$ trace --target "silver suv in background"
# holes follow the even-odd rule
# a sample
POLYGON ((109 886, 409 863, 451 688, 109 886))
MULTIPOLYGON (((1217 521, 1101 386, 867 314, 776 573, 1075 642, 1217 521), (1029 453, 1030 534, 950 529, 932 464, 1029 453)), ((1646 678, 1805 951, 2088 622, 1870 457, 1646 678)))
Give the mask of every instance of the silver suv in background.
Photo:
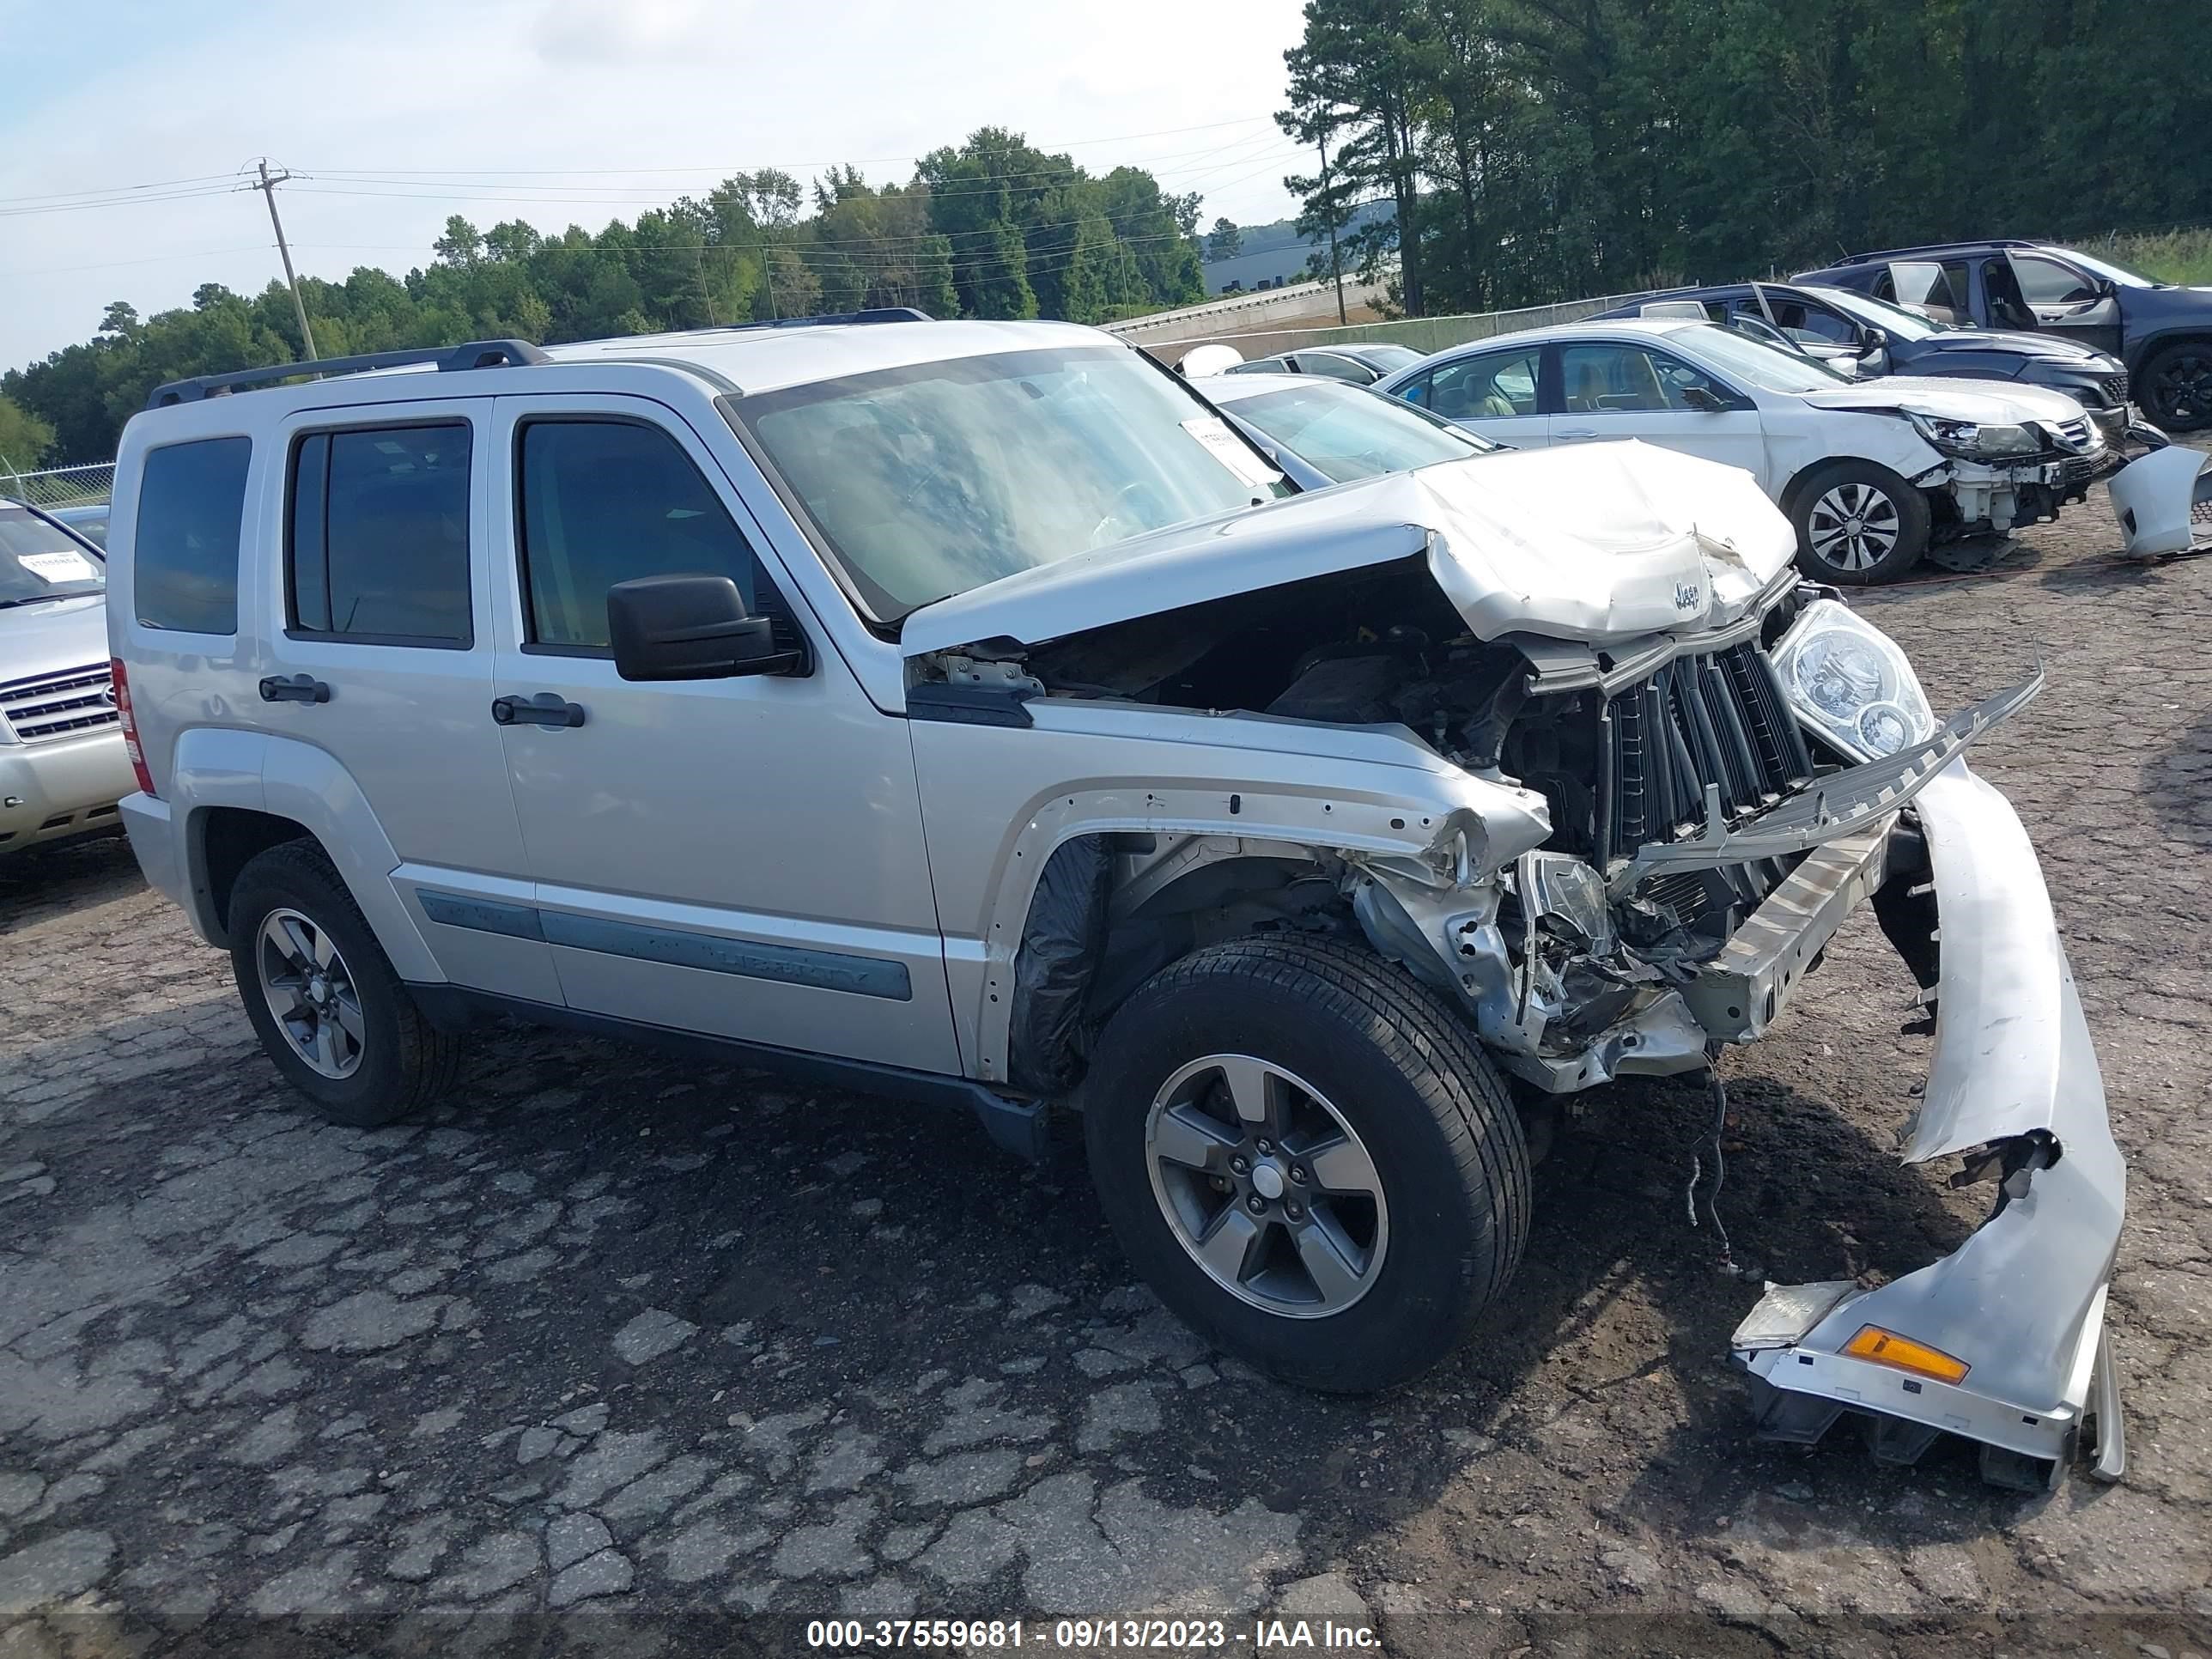
POLYGON ((1905 1156, 1998 1182, 1991 1218, 1956 1252, 1875 1289, 1845 1280, 1769 1289, 1735 1336, 1768 1434, 1812 1440, 1848 1411, 1875 1419, 1885 1455, 1909 1460, 1946 1429, 1973 1437, 1995 1478, 2039 1482, 2064 1467, 2092 1414, 2105 1470, 2118 1467, 2118 1418, 2101 1322, 2124 1188, 2088 1036, 2026 830, 1960 750, 2034 695, 2034 680, 1939 721, 1897 645, 1792 568, 1792 529, 1742 471, 1634 443, 1480 455, 1302 492, 1188 383, 1109 336, 1060 324, 936 323, 901 313, 538 349, 514 341, 319 365, 319 382, 246 392, 299 365, 163 387, 121 444, 110 615, 118 686, 146 770, 124 809, 145 872, 231 960, 245 1006, 277 1068, 334 1121, 383 1123, 448 1086, 470 1016, 497 1010, 974 1109, 1000 1140, 1030 1149, 1052 1110, 1078 1110, 1101 1204, 1130 1258, 1173 1310, 1221 1346, 1291 1381, 1343 1391, 1387 1387, 1436 1363, 1509 1288, 1528 1233, 1531 1156, 1559 1103, 1620 1076, 1699 1073, 1781 1018, 1844 918, 1869 899, 1923 985, 1942 977, 1934 1067, 1905 1156))
POLYGON ((32 847, 118 827, 117 801, 135 787, 111 690, 105 608, 105 563, 100 550, 37 508, 0 499, 0 858, 32 847))

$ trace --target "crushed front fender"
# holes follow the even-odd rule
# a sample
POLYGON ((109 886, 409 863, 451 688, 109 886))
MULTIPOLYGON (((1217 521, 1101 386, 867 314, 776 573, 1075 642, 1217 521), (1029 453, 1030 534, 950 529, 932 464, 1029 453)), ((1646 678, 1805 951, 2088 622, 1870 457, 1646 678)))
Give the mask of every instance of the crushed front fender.
POLYGON ((2103 1313, 2124 1209, 2125 1166, 2110 1131, 2099 1066, 2034 852, 2014 810, 2002 794, 1955 760, 1920 792, 1916 805, 1929 848, 1942 934, 1935 1051, 1923 1103, 1902 1138, 1908 1164, 1966 1153, 1967 1172, 1997 1176, 1992 1213, 1953 1255, 1873 1290, 1850 1282, 1771 1286, 1731 1339, 1734 1360, 1750 1373, 1761 1433, 1783 1441, 1814 1442, 1847 1413, 1865 1420, 1877 1456, 1909 1464, 1945 1431, 1978 1443, 1985 1476, 2010 1486, 2054 1484, 2071 1462, 2087 1423, 2094 1420, 2098 1474, 2116 1480, 2124 1465, 2116 1382, 2104 1340, 2103 1313), (1966 1366, 1954 1381, 1846 1351, 1867 1327, 1934 1350, 1966 1366))

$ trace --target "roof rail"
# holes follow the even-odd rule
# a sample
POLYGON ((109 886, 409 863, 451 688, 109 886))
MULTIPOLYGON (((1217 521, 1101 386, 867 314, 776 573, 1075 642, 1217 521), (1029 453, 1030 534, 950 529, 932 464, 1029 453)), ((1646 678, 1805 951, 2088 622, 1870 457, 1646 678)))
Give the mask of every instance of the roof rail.
POLYGON ((885 324, 936 320, 927 313, 911 306, 866 308, 847 313, 728 325, 702 331, 720 332, 833 325, 885 324))
POLYGON ((2026 248, 2041 246, 2033 240, 2016 238, 1992 238, 1911 246, 1847 255, 1835 263, 1839 266, 1856 265, 1913 254, 1937 252, 1956 248, 2026 248))
POLYGON ((541 364, 553 361, 542 349, 517 338, 472 342, 454 347, 417 348, 316 361, 288 362, 250 369, 182 379, 157 386, 148 397, 148 410, 201 400, 244 388, 302 377, 350 374, 434 362, 441 372, 464 372, 483 368, 541 364))

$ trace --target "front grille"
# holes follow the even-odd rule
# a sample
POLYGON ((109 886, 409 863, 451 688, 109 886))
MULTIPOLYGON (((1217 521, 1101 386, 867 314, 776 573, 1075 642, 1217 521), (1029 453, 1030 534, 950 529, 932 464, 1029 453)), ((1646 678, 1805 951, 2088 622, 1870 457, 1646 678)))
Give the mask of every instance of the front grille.
POLYGON ((2124 407, 2129 400, 2130 393, 2130 374, 2124 370, 2106 375, 2104 384, 2106 393, 2112 405, 2116 408, 2124 407))
POLYGON ((2093 441, 2094 429, 2087 417, 2063 421, 2050 428, 2061 446, 2066 450, 2076 452, 2086 450, 2093 441))
POLYGON ((111 671, 103 662, 75 670, 24 679, 0 686, 0 717, 23 744, 58 739, 118 725, 120 716, 112 703, 111 671))
POLYGON ((1682 655, 1647 680, 1611 696, 1602 718, 1607 799, 1601 816, 1607 838, 1600 860, 1630 854, 1644 844, 1668 840, 1704 820, 1706 786, 1717 786, 1723 814, 1732 821, 1763 808, 1811 778, 1812 763, 1768 658, 1749 641, 1714 653, 1682 655))

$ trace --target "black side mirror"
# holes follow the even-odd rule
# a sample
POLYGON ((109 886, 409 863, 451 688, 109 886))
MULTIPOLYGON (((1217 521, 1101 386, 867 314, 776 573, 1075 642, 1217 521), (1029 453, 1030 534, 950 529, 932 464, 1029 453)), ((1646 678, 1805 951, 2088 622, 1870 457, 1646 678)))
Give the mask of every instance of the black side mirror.
POLYGON ((1702 412, 1724 412, 1729 406, 1726 402, 1705 386, 1693 385, 1683 387, 1680 393, 1683 401, 1689 408, 1702 412))
POLYGON ((618 676, 629 681, 678 681, 805 672, 805 652, 778 648, 770 618, 749 616, 735 583, 728 576, 672 574, 626 580, 607 590, 609 636, 618 676))
POLYGON ((1860 356, 1868 357, 1886 349, 1889 343, 1889 336, 1881 327, 1870 326, 1862 331, 1860 356))

